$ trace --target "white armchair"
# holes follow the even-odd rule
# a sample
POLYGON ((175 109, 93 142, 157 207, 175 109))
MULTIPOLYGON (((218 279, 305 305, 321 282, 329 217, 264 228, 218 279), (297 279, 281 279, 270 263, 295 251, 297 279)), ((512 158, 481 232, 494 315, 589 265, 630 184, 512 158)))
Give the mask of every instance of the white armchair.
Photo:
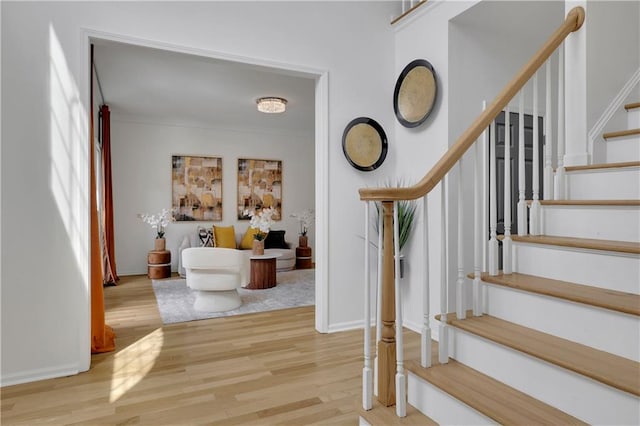
POLYGON ((191 247, 181 251, 182 264, 185 269, 187 286, 197 291, 194 307, 197 311, 218 312, 233 310, 242 304, 237 288, 247 284, 249 280, 250 263, 248 257, 241 251, 233 249, 205 247, 191 247))

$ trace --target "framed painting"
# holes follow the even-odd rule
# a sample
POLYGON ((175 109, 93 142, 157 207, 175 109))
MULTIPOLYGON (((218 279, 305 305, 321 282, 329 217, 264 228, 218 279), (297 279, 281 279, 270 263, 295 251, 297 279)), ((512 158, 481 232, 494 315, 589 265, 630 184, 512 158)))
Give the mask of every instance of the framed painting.
POLYGON ((172 160, 172 207, 176 221, 221 221, 223 209, 222 184, 222 158, 216 157, 173 155, 172 160))
POLYGON ((282 160, 243 159, 238 159, 238 191, 237 218, 240 220, 249 220, 250 218, 247 212, 258 209, 272 207, 275 211, 273 218, 275 220, 281 220, 282 199, 282 160))

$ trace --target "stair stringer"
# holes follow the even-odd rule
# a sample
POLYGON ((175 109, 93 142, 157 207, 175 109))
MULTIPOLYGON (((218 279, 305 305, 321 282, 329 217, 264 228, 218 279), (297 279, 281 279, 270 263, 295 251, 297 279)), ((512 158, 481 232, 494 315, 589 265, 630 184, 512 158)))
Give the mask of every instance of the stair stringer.
POLYGON ((592 424, 640 424, 640 414, 638 398, 634 396, 558 366, 536 358, 456 328, 450 326, 450 356, 460 362, 535 398, 586 422, 592 424))

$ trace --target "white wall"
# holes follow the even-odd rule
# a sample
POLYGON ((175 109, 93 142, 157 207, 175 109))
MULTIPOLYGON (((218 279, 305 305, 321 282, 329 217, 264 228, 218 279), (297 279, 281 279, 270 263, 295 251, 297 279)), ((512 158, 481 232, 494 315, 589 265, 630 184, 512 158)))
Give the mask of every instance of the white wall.
MULTIPOLYGON (((166 229, 167 249, 172 251, 172 270, 177 272, 178 248, 184 235, 196 232, 198 226, 208 227, 233 225, 237 233, 244 232, 248 226, 248 221, 238 221, 236 217, 237 189, 237 159, 242 158, 278 159, 283 161, 283 193, 282 220, 273 225, 273 229, 284 229, 286 240, 297 247, 298 221, 289 215, 315 206, 315 166, 313 129, 305 134, 246 131, 242 130, 195 128, 155 123, 144 123, 114 118, 112 122, 113 171, 115 220, 116 263, 119 275, 146 274, 147 266, 147 251, 153 248, 154 230, 135 216, 139 213, 155 213, 171 206, 171 155, 215 156, 222 157, 223 173, 223 220, 218 222, 172 222, 166 229)), ((309 234, 311 248, 315 239, 315 227, 311 227, 309 234)))
MULTIPOLYGON (((436 74, 438 92, 436 102, 430 116, 421 126, 412 129, 404 127, 396 121, 395 130, 398 148, 392 159, 398 171, 398 175, 414 183, 421 179, 424 175, 446 151, 450 145, 449 124, 451 118, 449 101, 450 93, 449 70, 449 20, 471 7, 475 2, 436 2, 421 7, 416 17, 402 24, 396 29, 395 49, 394 82, 408 62, 420 58, 425 59, 433 65, 436 74)), ((405 276, 403 280, 403 311, 408 326, 417 330, 422 323, 423 272, 426 258, 422 246, 424 227, 422 218, 423 210, 420 206, 414 232, 405 249, 405 257, 407 261, 405 276)), ((430 249, 429 254, 430 307, 431 317, 440 311, 440 279, 441 275, 440 260, 440 220, 440 185, 428 196, 429 232, 430 249)))
POLYGON ((328 329, 337 329, 361 322, 362 265, 362 203, 358 200, 357 189, 371 184, 394 168, 388 162, 375 172, 361 173, 350 167, 342 154, 341 137, 345 125, 356 116, 372 116, 393 136, 391 96, 393 88, 393 38, 388 22, 394 4, 383 2, 196 2, 190 3, 110 2, 2 2, 2 168, 2 364, 2 384, 6 384, 68 374, 89 368, 88 290, 88 168, 86 119, 88 82, 88 55, 83 51, 82 29, 258 59, 328 71, 328 159, 328 205, 315 208, 328 214, 326 270, 328 274, 328 329))

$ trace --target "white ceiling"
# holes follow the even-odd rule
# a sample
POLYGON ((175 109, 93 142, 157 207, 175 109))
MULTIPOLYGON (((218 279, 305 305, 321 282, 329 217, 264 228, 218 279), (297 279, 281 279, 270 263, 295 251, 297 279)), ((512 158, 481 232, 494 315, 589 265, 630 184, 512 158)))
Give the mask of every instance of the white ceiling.
POLYGON ((205 57, 102 40, 94 40, 94 61, 105 103, 109 105, 114 116, 139 120, 158 121, 170 124, 257 130, 273 130, 281 132, 299 132, 314 133, 315 83, 313 79, 293 75, 282 70, 205 57), (278 96, 288 100, 287 111, 282 114, 266 114, 257 112, 255 99, 264 96, 278 96))

